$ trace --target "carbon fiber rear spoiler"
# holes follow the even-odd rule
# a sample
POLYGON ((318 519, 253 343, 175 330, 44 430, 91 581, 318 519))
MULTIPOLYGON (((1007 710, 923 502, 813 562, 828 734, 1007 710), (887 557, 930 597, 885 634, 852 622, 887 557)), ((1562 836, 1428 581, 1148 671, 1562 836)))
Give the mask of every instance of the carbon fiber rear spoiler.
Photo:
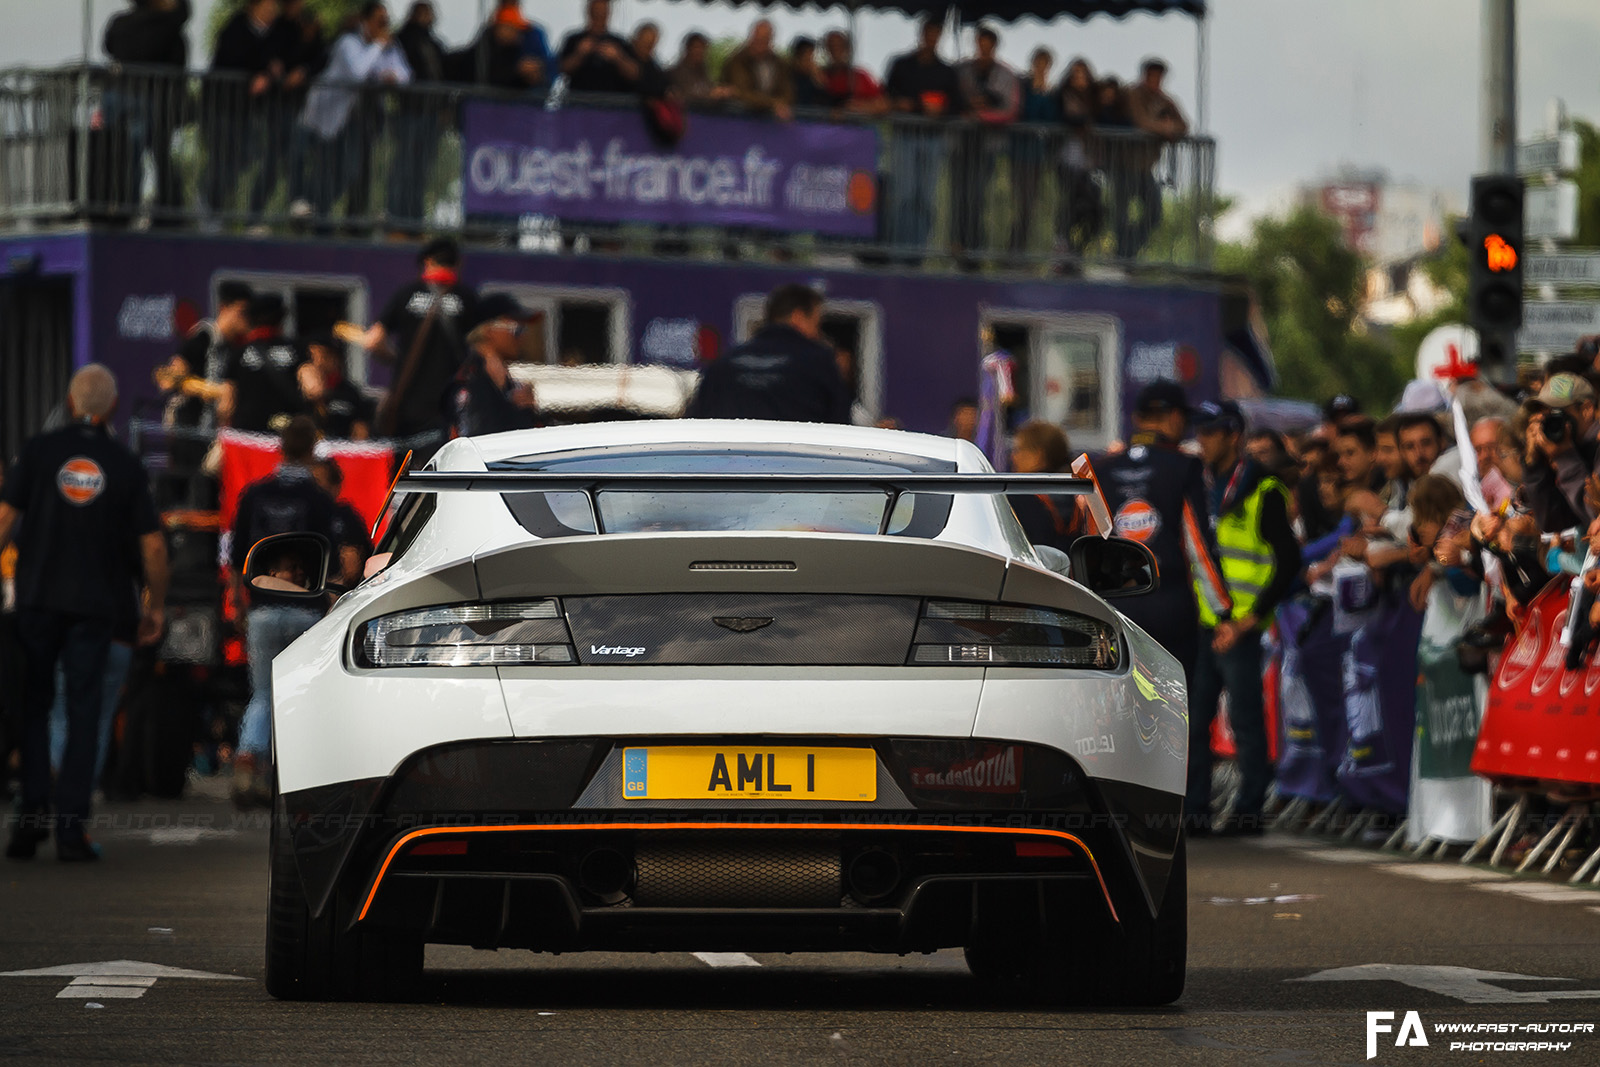
POLYGON ((566 473, 535 471, 444 472, 432 471, 406 471, 397 479, 392 493, 487 492, 578 492, 586 495, 599 533, 603 533, 597 497, 603 492, 665 493, 706 492, 735 493, 878 493, 886 498, 878 533, 885 534, 900 498, 907 493, 1005 495, 1047 494, 1069 496, 1099 495, 1092 479, 1063 475, 968 474, 775 474, 753 473, 717 474, 681 473, 656 474, 614 473, 566 473))

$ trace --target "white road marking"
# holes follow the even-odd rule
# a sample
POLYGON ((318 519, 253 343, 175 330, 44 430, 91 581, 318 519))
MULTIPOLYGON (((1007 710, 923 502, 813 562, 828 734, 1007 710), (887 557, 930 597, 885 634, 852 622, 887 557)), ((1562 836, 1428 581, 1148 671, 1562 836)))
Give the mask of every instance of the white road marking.
POLYGON ((1592 903, 1599 898, 1594 892, 1578 888, 1538 882, 1513 881, 1491 884, 1486 884, 1475 887, 1484 890, 1502 892, 1522 897, 1529 900, 1547 903, 1592 903))
POLYGON ((1492 981, 1571 981, 1571 979, 1546 977, 1508 972, 1485 971, 1462 967, 1379 964, 1369 964, 1321 971, 1305 977, 1287 980, 1295 982, 1393 981, 1473 1004, 1526 1003, 1547 1003, 1553 1000, 1600 999, 1600 990, 1514 991, 1487 984, 1492 981))
POLYGON ((241 981, 250 981, 245 977, 177 968, 134 960, 114 960, 5 972, 0 972, 0 977, 70 977, 74 980, 56 995, 58 999, 93 997, 108 999, 137 999, 160 978, 241 981))
POLYGON ((743 952, 694 952, 693 956, 709 966, 716 967, 750 967, 759 966, 759 962, 743 952))
POLYGON ((61 965, 52 967, 4 972, 0 972, 0 977, 99 976, 115 976, 212 980, 249 981, 250 979, 239 976, 170 967, 146 962, 129 960, 115 960, 88 963, 61 965))
POLYGON ((1387 863, 1375 868, 1406 877, 1438 882, 1484 882, 1510 877, 1506 872, 1484 870, 1456 865, 1424 863, 1387 863))
POLYGON ((152 977, 118 976, 105 975, 101 976, 81 976, 76 978, 65 988, 57 993, 57 999, 92 998, 117 999, 138 999, 158 980, 152 977))

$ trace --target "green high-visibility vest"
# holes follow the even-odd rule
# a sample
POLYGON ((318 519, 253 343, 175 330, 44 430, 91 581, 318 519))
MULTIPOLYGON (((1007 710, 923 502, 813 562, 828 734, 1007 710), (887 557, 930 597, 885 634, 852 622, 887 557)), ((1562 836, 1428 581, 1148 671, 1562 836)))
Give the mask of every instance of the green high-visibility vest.
MULTIPOLYGON (((1285 486, 1275 478, 1265 477, 1248 496, 1216 521, 1215 532, 1221 558, 1221 570, 1233 603, 1232 617, 1236 619, 1252 613, 1255 602, 1274 577, 1275 557, 1270 545, 1260 534, 1260 515, 1267 495, 1274 492, 1288 495, 1285 486)), ((1214 628, 1219 620, 1196 584, 1196 592, 1202 625, 1214 628)))

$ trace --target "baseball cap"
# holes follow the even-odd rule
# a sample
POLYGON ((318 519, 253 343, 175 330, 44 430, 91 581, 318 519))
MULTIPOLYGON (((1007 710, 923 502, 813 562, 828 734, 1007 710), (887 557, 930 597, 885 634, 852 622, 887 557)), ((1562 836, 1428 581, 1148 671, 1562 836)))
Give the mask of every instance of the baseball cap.
POLYGON ((497 11, 494 17, 495 25, 507 25, 512 26, 519 30, 528 30, 531 25, 516 6, 504 6, 497 11))
POLYGON ((1156 415, 1174 411, 1181 411, 1187 414, 1191 410, 1186 393, 1181 385, 1171 380, 1161 379, 1145 385, 1136 396, 1134 408, 1137 413, 1143 415, 1156 415))
POLYGON ((1560 373, 1551 377, 1545 384, 1536 397, 1538 403, 1548 408, 1562 409, 1582 401, 1596 401, 1596 391, 1583 377, 1569 373, 1560 373))
POLYGON ((1341 418, 1348 416, 1361 414, 1363 409, 1360 401, 1349 394, 1339 394, 1326 401, 1323 410, 1328 421, 1335 422, 1341 418))
POLYGON ((1206 401, 1193 409, 1191 416, 1196 432, 1219 431, 1243 432, 1245 424, 1244 415, 1238 404, 1232 401, 1206 401))
POLYGON ((492 293, 477 301, 475 326, 498 319, 511 319, 525 322, 539 317, 539 313, 526 308, 512 295, 505 293, 492 293))
POLYGON ((1147 56, 1141 63, 1140 67, 1141 71, 1147 71, 1152 69, 1156 69, 1166 72, 1169 68, 1165 60, 1158 56, 1147 56))

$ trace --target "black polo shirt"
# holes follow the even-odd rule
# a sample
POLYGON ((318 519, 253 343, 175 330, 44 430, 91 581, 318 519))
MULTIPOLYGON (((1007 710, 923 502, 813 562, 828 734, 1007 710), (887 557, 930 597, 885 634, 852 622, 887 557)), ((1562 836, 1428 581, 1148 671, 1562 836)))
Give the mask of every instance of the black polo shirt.
POLYGON ((36 436, 26 443, 0 491, 0 499, 22 513, 17 535, 16 595, 18 608, 54 611, 117 622, 126 620, 139 580, 139 537, 161 529, 144 468, 139 459, 101 426, 77 423, 36 436))
MULTIPOLYGON (((248 486, 240 497, 230 548, 230 556, 234 569, 242 575, 250 549, 263 538, 282 533, 318 533, 333 543, 334 501, 316 482, 308 467, 285 463, 271 475, 248 486)), ((250 589, 251 606, 279 603, 306 605, 307 601, 280 598, 262 590, 250 589)))
POLYGON ((356 423, 367 423, 370 427, 373 417, 373 404, 354 383, 342 378, 335 384, 326 388, 322 401, 315 406, 312 415, 318 429, 325 437, 337 439, 349 439, 356 423))
POLYGON ((223 378, 235 385, 236 399, 231 424, 234 429, 262 433, 271 432, 271 420, 278 415, 292 416, 305 413, 308 408, 297 378, 299 368, 310 360, 302 345, 281 336, 253 342, 230 354, 223 378))
POLYGON ((379 319, 397 356, 392 379, 398 383, 420 328, 437 298, 441 307, 417 356, 417 366, 406 392, 399 400, 396 432, 402 436, 443 428, 443 399, 466 355, 465 335, 476 323, 477 298, 471 290, 459 285, 442 290, 419 281, 395 293, 379 319))
POLYGON ((832 349, 787 325, 769 325, 760 329, 748 341, 731 349, 704 368, 699 385, 685 415, 691 418, 732 418, 849 424, 852 398, 838 368, 832 349))

